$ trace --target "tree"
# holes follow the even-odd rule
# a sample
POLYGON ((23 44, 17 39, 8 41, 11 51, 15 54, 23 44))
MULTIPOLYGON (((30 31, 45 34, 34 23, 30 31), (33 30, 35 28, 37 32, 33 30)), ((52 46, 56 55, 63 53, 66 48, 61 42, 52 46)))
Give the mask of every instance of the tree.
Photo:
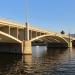
POLYGON ((61 34, 65 34, 65 33, 62 29, 61 34))

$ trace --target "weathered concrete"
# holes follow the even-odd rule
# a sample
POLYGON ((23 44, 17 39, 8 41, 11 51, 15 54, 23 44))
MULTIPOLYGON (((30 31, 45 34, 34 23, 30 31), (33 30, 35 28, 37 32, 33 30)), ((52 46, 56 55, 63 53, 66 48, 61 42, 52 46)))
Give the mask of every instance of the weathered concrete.
POLYGON ((32 34, 32 38, 38 37, 37 36, 37 32, 33 31, 32 34))
POLYGON ((68 42, 68 47, 71 48, 72 48, 72 42, 70 42, 72 41, 68 42))
POLYGON ((2 26, 4 27, 0 27, 0 31, 2 31, 8 34, 10 34, 10 26, 2 26))
POLYGON ((24 35, 24 30, 23 29, 19 29, 19 33, 18 37, 20 40, 24 40, 24 36, 23 33, 24 35))
POLYGON ((32 48, 31 41, 23 41, 23 54, 32 54, 32 48))
POLYGON ((14 37, 18 38, 18 28, 11 28, 10 31, 10 35, 14 36, 14 37))

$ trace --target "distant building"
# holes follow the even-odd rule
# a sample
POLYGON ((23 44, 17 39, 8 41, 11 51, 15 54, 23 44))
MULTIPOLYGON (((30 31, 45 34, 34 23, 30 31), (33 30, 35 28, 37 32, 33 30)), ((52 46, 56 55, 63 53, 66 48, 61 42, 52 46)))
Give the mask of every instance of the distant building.
POLYGON ((75 34, 70 34, 70 36, 75 37, 75 34))

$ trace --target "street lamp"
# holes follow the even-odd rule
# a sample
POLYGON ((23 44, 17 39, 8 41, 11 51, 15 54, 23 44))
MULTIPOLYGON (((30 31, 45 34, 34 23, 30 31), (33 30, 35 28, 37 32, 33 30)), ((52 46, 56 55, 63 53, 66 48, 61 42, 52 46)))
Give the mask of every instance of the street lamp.
MULTIPOLYGON (((29 31, 28 18, 28 0, 25 0, 25 8, 26 12, 25 10, 26 14, 25 16, 26 24, 25 22, 26 30, 26 36, 25 35, 24 37, 25 41, 26 39, 28 42, 29 38, 29 31), (25 40, 25 36, 26 38, 25 40)), ((24 31, 25 31, 25 30, 24 29, 24 31)))

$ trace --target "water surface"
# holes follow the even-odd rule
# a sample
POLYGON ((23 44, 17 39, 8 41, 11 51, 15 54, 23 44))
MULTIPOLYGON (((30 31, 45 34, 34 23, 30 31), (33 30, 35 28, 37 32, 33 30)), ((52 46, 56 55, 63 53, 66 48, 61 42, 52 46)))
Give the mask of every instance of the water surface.
POLYGON ((30 55, 26 55, 12 54, 0 53, 0 75, 75 75, 75 49, 50 49, 46 50, 48 49, 44 46, 34 46, 32 52, 34 54, 30 55))

